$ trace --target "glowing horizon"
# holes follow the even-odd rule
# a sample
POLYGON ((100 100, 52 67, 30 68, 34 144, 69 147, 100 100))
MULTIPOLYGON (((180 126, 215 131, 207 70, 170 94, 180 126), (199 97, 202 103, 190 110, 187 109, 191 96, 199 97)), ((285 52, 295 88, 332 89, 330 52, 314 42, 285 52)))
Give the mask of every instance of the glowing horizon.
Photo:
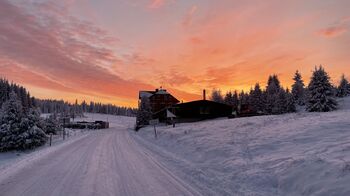
POLYGON ((123 106, 137 106, 138 90, 153 90, 162 86, 181 100, 187 101, 201 98, 202 89, 220 89, 224 92, 231 90, 248 90, 257 83, 265 87, 268 76, 277 73, 283 86, 290 88, 294 71, 300 70, 306 85, 315 66, 322 64, 330 75, 333 83, 337 84, 342 74, 350 77, 350 58, 348 52, 350 48, 350 2, 345 0, 328 1, 324 0, 311 0, 306 2, 301 0, 285 1, 272 0, 268 1, 194 0, 185 1, 175 0, 106 0, 95 2, 84 0, 65 0, 61 1, 45 0, 28 1, 20 0, 5 0, 0 2, 0 60, 1 76, 27 87, 33 96, 40 98, 53 98, 74 101, 74 99, 116 104, 123 106))

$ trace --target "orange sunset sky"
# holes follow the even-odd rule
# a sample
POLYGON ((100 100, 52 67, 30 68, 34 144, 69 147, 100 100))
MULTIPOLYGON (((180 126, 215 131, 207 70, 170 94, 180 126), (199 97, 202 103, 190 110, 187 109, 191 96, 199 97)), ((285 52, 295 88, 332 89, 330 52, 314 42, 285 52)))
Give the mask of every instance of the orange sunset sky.
POLYGON ((333 83, 337 84, 342 73, 350 77, 350 0, 185 0, 27 0, 0 0, 0 75, 27 87, 31 94, 39 98, 52 98, 72 101, 76 99, 81 100, 106 102, 126 106, 137 106, 138 90, 150 90, 162 86, 175 95, 178 99, 186 101, 199 99, 203 89, 219 88, 223 91, 241 89, 247 90, 258 81, 264 87, 269 74, 278 74, 284 87, 290 87, 294 72, 299 69, 307 83, 314 66, 322 64, 330 74, 333 83))

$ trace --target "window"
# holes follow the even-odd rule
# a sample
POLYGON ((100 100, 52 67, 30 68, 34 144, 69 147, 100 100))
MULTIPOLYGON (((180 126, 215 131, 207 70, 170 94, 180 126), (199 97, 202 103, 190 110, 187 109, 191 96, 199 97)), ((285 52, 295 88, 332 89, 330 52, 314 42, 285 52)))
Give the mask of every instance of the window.
POLYGON ((209 107, 201 106, 200 109, 200 114, 203 114, 201 115, 206 114, 210 114, 210 108, 209 107))

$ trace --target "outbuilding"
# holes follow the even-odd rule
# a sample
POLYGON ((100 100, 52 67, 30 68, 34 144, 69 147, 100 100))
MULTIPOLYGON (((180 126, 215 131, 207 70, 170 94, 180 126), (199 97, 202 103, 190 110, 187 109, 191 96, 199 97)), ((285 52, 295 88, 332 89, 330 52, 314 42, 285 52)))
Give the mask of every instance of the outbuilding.
POLYGON ((232 114, 232 106, 227 105, 227 104, 206 100, 198 100, 196 101, 195 101, 174 105, 172 109, 174 114, 176 115, 178 123, 179 122, 189 122, 216 118, 223 117, 227 117, 232 114))

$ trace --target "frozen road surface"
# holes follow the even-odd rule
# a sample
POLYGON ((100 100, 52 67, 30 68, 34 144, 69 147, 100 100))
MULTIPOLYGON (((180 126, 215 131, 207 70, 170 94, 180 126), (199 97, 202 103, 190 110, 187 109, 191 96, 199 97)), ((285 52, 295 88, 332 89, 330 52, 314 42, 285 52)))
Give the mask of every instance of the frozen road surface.
POLYGON ((119 196, 151 196, 182 195, 199 195, 197 191, 179 178, 153 157, 152 154, 141 147, 131 138, 126 128, 120 127, 107 130, 94 132, 86 136, 64 145, 33 160, 22 160, 18 168, 8 168, 8 171, 0 177, 0 196, 87 196, 91 195, 98 196, 119 196))

